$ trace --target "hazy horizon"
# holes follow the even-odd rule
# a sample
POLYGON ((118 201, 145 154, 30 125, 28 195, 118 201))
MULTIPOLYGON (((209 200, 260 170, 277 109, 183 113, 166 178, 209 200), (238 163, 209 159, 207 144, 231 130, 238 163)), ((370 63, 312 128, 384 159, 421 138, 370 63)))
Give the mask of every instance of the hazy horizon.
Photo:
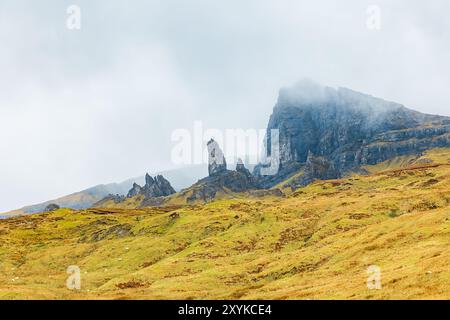
POLYGON ((300 79, 310 78, 325 86, 343 87, 402 104, 409 108, 426 113, 450 116, 450 63, 448 57, 450 46, 450 22, 446 17, 450 3, 444 0, 427 3, 419 1, 348 1, 344 4, 325 0, 314 2, 286 0, 276 1, 217 2, 197 0, 188 3, 180 1, 136 1, 131 4, 119 1, 58 1, 45 0, 37 2, 2 0, 0 4, 0 87, 0 134, 1 160, 0 171, 1 212, 52 199, 104 183, 120 182, 147 172, 156 172, 173 169, 170 156, 172 146, 171 133, 178 128, 192 129, 195 120, 201 120, 205 128, 265 128, 281 87, 290 86, 300 79), (81 11, 81 30, 67 29, 67 7, 77 5, 81 11), (380 29, 372 30, 367 26, 368 8, 375 4, 380 10, 380 29))

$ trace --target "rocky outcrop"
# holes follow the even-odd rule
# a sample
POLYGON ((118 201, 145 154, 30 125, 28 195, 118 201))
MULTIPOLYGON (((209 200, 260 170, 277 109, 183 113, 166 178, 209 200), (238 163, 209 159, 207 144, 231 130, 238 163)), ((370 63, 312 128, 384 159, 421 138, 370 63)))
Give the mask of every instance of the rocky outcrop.
POLYGON ((200 199, 203 202, 208 202, 214 199, 219 192, 227 193, 232 192, 244 192, 255 186, 250 185, 246 177, 242 174, 235 171, 227 171, 200 180, 190 188, 189 188, 192 193, 187 199, 187 202, 190 203, 200 199))
POLYGON ((167 196, 175 193, 175 191, 170 184, 162 175, 158 175, 153 179, 150 175, 146 174, 145 181, 146 179, 146 183, 142 189, 141 192, 145 197, 150 198, 156 197, 167 196))
POLYGON ((110 194, 108 195, 99 201, 95 203, 94 203, 92 207, 100 207, 104 204, 111 201, 116 204, 123 202, 125 200, 125 196, 117 194, 110 194))
POLYGON ((241 158, 238 158, 238 160, 236 164, 236 171, 241 172, 248 173, 246 172, 250 173, 248 169, 245 166, 241 158))
POLYGON ((301 177, 299 181, 299 185, 303 186, 307 185, 311 183, 316 179, 323 180, 335 179, 340 177, 340 173, 334 168, 334 164, 323 157, 317 157, 312 154, 313 153, 309 151, 306 163, 304 169, 304 173, 301 177))
POLYGON ((157 175, 155 179, 155 182, 161 191, 162 196, 167 196, 176 193, 175 189, 171 186, 170 182, 161 175, 157 175))
MULTIPOLYGON (((280 163, 279 173, 272 177, 262 177, 255 171, 264 187, 269 187, 283 180, 302 166, 306 166, 305 171, 304 183, 318 179, 339 177, 349 171, 356 170, 361 166, 378 163, 397 156, 419 153, 431 148, 450 146, 450 118, 419 113, 394 102, 390 102, 344 88, 335 89, 321 86, 309 81, 303 81, 292 87, 282 89, 268 125, 268 132, 273 129, 279 129, 280 163), (316 156, 308 157, 310 152, 316 156)), ((267 136, 267 145, 271 144, 270 135, 267 136)))
POLYGON ((157 175, 154 179, 147 173, 145 177, 145 182, 146 180, 145 186, 141 187, 135 183, 132 188, 129 192, 128 195, 132 197, 140 194, 147 198, 152 198, 168 196, 175 193, 175 191, 168 181, 161 175, 157 175))
POLYGON ((220 148, 214 140, 211 140, 208 144, 208 149, 212 150, 213 144, 215 152, 220 149, 219 153, 209 157, 209 176, 200 180, 190 188, 181 191, 182 194, 187 195, 187 202, 192 203, 196 201, 208 202, 216 198, 218 193, 222 193, 226 194, 232 192, 236 193, 249 191, 250 190, 255 190, 259 188, 258 184, 255 178, 245 166, 242 160, 240 158, 236 165, 236 170, 226 170, 226 161, 220 148), (217 154, 220 154, 219 158, 221 163, 216 162, 217 154))
POLYGON ((188 202, 193 202, 196 200, 200 200, 204 202, 208 202, 215 198, 217 193, 221 191, 225 193, 232 192, 243 192, 258 188, 255 179, 252 175, 248 175, 243 172, 228 170, 199 180, 198 182, 188 189, 192 194, 187 199, 188 202))
POLYGON ((133 183, 133 185, 131 189, 129 191, 127 195, 127 198, 131 198, 138 195, 141 191, 142 189, 143 188, 136 183, 133 183))
POLYGON ((241 158, 239 158, 236 165, 236 172, 237 172, 243 175, 247 178, 248 182, 254 186, 256 186, 256 182, 255 178, 251 173, 245 166, 241 158))
POLYGON ((117 204, 123 202, 127 198, 132 198, 140 195, 143 197, 142 202, 142 206, 156 206, 160 205, 164 203, 164 197, 174 194, 175 192, 169 181, 165 179, 162 175, 158 175, 154 178, 147 173, 145 177, 145 185, 142 187, 134 182, 132 188, 128 191, 127 197, 120 195, 113 195, 111 194, 107 196, 93 205, 95 207, 99 207, 112 201, 117 204))
POLYGON ((264 175, 261 173, 261 169, 266 166, 260 164, 255 167, 253 173, 259 187, 263 189, 268 189, 289 178, 293 174, 297 172, 303 168, 302 164, 298 162, 293 161, 291 162, 287 162, 278 168, 276 174, 264 175))
POLYGON ((58 204, 52 203, 48 205, 47 205, 44 210, 44 212, 50 212, 55 211, 60 209, 60 206, 58 204))
POLYGON ((219 174, 226 171, 227 167, 226 160, 222 151, 220 147, 217 142, 213 139, 211 139, 207 144, 209 161, 208 159, 208 170, 209 176, 211 176, 219 174))

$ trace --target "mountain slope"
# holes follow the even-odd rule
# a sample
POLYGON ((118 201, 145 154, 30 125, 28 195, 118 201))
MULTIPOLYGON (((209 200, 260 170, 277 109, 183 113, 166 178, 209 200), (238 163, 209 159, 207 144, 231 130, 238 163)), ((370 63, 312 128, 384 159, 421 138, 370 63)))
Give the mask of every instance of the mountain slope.
POLYGON ((448 267, 450 238, 450 149, 435 149, 413 159, 400 159, 368 168, 374 173, 367 175, 356 175, 340 180, 318 181, 295 191, 287 198, 274 198, 221 200, 203 205, 187 205, 174 207, 134 209, 92 209, 77 211, 62 209, 55 212, 15 218, 0 221, 0 298, 59 298, 70 299, 129 298, 152 299, 168 298, 201 299, 260 299, 264 298, 285 299, 427 299, 434 298, 449 299, 450 271, 448 267), (66 288, 66 268, 75 264, 81 268, 81 291, 71 291, 66 288), (367 268, 374 264, 381 268, 382 290, 369 290, 366 285, 367 268))

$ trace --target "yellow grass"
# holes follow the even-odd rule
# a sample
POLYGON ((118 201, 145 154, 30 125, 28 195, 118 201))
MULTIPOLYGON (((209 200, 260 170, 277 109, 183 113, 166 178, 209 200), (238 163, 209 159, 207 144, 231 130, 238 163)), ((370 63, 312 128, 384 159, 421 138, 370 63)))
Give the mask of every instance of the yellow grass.
POLYGON ((450 299, 450 149, 436 149, 421 157, 432 161, 414 161, 399 159, 372 168, 374 173, 367 176, 355 175, 347 179, 317 182, 284 198, 253 198, 223 199, 204 205, 135 209, 93 209, 78 211, 63 209, 56 212, 9 219, 0 221, 0 298, 11 299, 250 299, 450 299), (66 289, 67 269, 72 264, 81 268, 81 291, 66 289), (381 290, 368 290, 366 269, 372 265, 381 267, 381 290))

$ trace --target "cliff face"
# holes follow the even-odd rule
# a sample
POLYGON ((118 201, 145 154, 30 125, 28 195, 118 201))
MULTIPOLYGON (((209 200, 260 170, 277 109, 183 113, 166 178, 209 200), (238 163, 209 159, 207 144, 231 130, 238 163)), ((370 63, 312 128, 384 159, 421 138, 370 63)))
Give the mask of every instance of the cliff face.
MULTIPOLYGON (((383 100, 347 89, 323 87, 308 81, 303 81, 292 87, 280 90, 279 98, 268 124, 268 130, 279 129, 280 160, 281 170, 300 164, 306 164, 310 152, 329 164, 334 169, 327 172, 326 177, 338 178, 347 171, 355 169, 363 165, 379 163, 396 156, 418 153, 431 148, 450 146, 450 118, 424 114, 409 109, 399 104, 383 100)), ((270 154, 270 135, 268 135, 268 145, 270 154)), ((319 177, 311 176, 310 179, 319 177)))

